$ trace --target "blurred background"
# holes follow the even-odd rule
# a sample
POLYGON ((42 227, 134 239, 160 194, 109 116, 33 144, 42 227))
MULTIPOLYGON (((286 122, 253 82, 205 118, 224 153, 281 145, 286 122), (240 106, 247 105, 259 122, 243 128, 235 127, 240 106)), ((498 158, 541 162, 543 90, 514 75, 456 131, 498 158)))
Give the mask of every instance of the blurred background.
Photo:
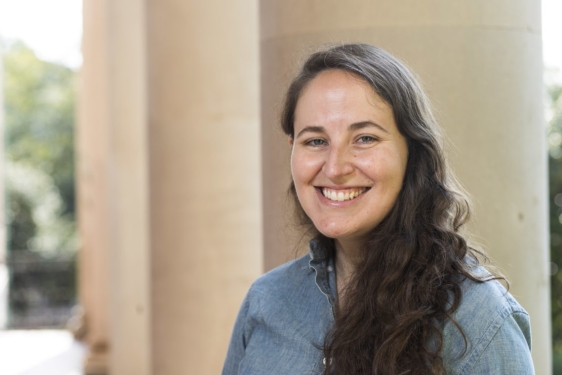
POLYGON ((562 266, 562 3, 558 0, 473 1, 350 1, 201 1, 175 0, 152 2, 136 0, 0 0, 1 102, 0 125, 3 129, 2 179, 4 224, 0 232, 4 245, 0 250, 0 375, 219 374, 234 319, 249 284, 262 273, 290 259, 306 247, 287 213, 288 151, 276 120, 284 88, 303 56, 321 46, 350 41, 377 44, 404 60, 418 75, 433 102, 438 117, 447 134, 449 160, 474 199, 473 237, 510 278, 511 291, 532 315, 533 353, 537 374, 562 374, 562 266))

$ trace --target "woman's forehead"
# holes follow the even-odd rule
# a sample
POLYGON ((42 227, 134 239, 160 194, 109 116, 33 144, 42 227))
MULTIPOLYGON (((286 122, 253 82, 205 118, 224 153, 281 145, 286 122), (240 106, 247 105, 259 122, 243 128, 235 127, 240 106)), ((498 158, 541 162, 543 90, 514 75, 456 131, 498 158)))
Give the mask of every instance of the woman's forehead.
POLYGON ((321 73, 312 80, 305 88, 297 103, 295 111, 295 135, 300 127, 323 125, 340 121, 345 126, 358 122, 370 121, 378 124, 391 126, 395 123, 392 109, 373 89, 366 81, 348 72, 340 70, 330 70, 321 73))

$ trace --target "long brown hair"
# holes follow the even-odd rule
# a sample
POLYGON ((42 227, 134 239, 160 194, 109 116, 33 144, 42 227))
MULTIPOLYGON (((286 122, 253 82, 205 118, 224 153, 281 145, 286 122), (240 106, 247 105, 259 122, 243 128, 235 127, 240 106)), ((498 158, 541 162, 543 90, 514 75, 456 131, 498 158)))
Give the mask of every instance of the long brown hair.
MULTIPOLYGON (((306 85, 322 71, 336 69, 347 71, 366 81, 381 98, 391 106, 400 133, 406 138, 408 146, 408 161, 403 185, 394 207, 384 220, 372 230, 362 250, 363 261, 359 265, 347 287, 345 303, 339 306, 333 328, 326 338, 323 349, 327 364, 325 374, 371 374, 382 375, 415 374, 444 374, 444 364, 439 354, 443 345, 442 329, 445 322, 450 319, 464 337, 462 330, 450 316, 459 306, 462 296, 460 284, 465 277, 480 282, 489 280, 473 276, 470 271, 478 263, 477 254, 484 255, 468 245, 460 230, 470 216, 468 200, 448 169, 443 153, 439 130, 424 92, 409 69, 394 57, 380 48, 364 44, 345 44, 312 54, 305 62, 300 72, 288 88, 281 118, 282 128, 287 135, 294 136, 294 113, 299 98, 306 85)), ((334 241, 316 232, 316 237, 325 245, 331 256, 335 255, 334 241)), ((306 224, 313 225, 300 206, 292 183, 290 191, 306 224)))

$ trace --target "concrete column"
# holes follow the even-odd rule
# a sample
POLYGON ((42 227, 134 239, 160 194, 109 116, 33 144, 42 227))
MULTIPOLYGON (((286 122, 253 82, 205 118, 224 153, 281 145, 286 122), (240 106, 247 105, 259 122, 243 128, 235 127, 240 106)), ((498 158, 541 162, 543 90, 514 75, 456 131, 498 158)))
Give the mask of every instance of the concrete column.
POLYGON ((152 280, 150 272, 150 244, 149 189, 148 142, 146 44, 146 17, 144 0, 107 0, 105 39, 107 51, 107 74, 108 90, 106 94, 108 112, 109 142, 107 171, 109 215, 108 220, 110 239, 110 264, 111 282, 110 286, 111 350, 110 370, 112 374, 152 375, 151 306, 150 292, 152 280))
POLYGON ((82 74, 79 144, 80 225, 83 241, 81 290, 91 332, 98 332, 110 346, 110 374, 215 374, 220 372, 236 314, 249 285, 261 272, 260 170, 259 155, 258 38, 257 1, 213 1, 203 4, 194 1, 84 0, 84 66, 82 74))
POLYGON ((107 375, 109 367, 109 310, 110 306, 109 289, 110 276, 109 267, 109 228, 107 222, 109 218, 107 169, 108 161, 108 105, 106 96, 108 91, 107 68, 106 60, 107 56, 105 33, 106 23, 106 5, 104 1, 85 1, 83 5, 84 25, 82 48, 84 63, 79 75, 80 82, 76 134, 76 157, 77 215, 81 244, 79 254, 79 298, 85 313, 86 339, 88 350, 84 371, 87 375, 94 374, 107 375))
POLYGON ((322 45, 345 42, 364 42, 380 46, 402 59, 418 74, 434 104, 438 117, 450 140, 448 156, 461 181, 474 198, 474 219, 471 228, 479 241, 511 281, 511 291, 531 315, 533 334, 533 353, 537 374, 551 374, 551 364, 548 260, 546 152, 542 111, 542 76, 540 2, 523 0, 491 2, 484 0, 450 2, 437 0, 395 2, 391 0, 367 1, 263 0, 260 4, 262 83, 262 130, 265 254, 265 268, 271 268, 289 257, 299 238, 287 225, 284 194, 289 182, 289 149, 285 138, 278 129, 278 117, 283 91, 294 73, 299 58, 322 45))
POLYGON ((262 258, 261 253, 259 124, 258 10, 256 1, 211 0, 207 1, 166 0, 147 2, 148 28, 150 178, 152 273, 152 335, 154 370, 157 375, 187 374, 218 374, 221 370, 235 316, 250 283, 261 273, 262 258))
POLYGON ((88 339, 93 353, 85 371, 106 373, 110 369, 112 374, 151 374, 150 308, 149 235, 148 195, 149 185, 148 176, 146 86, 145 20, 144 0, 84 1, 84 35, 83 44, 84 64, 81 73, 81 88, 78 151, 79 221, 83 245, 81 256, 81 293, 86 312, 88 339))

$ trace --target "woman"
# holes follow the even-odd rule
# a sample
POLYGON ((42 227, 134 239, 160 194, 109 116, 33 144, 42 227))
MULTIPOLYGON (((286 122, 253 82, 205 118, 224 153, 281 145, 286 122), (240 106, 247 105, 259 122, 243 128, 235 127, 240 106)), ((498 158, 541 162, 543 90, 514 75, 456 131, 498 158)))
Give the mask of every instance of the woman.
POLYGON ((269 272, 254 283, 242 305, 234 330, 223 371, 223 375, 250 374, 534 374, 530 351, 529 316, 492 274, 479 265, 477 255, 484 255, 469 246, 460 231, 469 216, 469 205, 447 169, 436 124, 423 91, 409 70, 391 55, 379 48, 362 44, 348 44, 312 54, 288 89, 281 125, 289 138, 293 182, 290 190, 297 200, 303 222, 313 228, 314 233, 309 245, 309 254, 269 272))

